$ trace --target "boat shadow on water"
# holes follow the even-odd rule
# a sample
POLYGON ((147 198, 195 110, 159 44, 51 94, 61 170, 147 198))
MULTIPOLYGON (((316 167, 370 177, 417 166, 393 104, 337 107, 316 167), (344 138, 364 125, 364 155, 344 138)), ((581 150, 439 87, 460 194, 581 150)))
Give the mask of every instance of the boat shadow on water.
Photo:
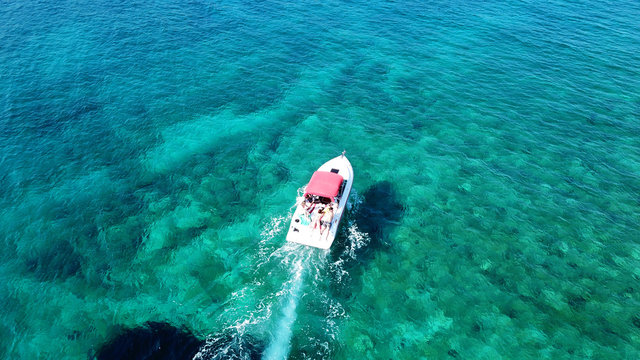
POLYGON ((362 194, 362 202, 352 211, 345 214, 347 217, 342 224, 348 224, 353 221, 357 227, 359 232, 365 234, 368 238, 368 243, 356 246, 347 226, 343 226, 331 250, 332 261, 341 263, 340 274, 347 272, 348 276, 333 274, 332 288, 333 296, 341 298, 349 298, 354 293, 359 292, 355 288, 360 282, 363 267, 373 259, 378 252, 388 251, 393 245, 390 235, 404 214, 404 206, 399 200, 394 185, 388 181, 382 181, 374 184, 362 194))

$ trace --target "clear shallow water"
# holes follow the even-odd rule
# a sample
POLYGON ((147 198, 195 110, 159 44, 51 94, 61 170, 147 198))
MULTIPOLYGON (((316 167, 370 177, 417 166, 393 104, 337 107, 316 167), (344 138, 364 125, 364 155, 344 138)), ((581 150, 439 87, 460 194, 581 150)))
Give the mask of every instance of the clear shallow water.
POLYGON ((187 329, 205 343, 195 358, 212 358, 233 353, 288 354, 290 358, 464 358, 635 359, 640 354, 640 197, 640 6, 634 1, 610 2, 420 2, 192 2, 69 2, 10 3, 0 7, 0 180, 0 237, 3 246, 0 269, 0 358, 91 358, 119 333, 152 321, 187 329), (296 193, 317 166, 346 148, 356 174, 352 209, 331 252, 323 253, 284 244, 284 231, 296 193))

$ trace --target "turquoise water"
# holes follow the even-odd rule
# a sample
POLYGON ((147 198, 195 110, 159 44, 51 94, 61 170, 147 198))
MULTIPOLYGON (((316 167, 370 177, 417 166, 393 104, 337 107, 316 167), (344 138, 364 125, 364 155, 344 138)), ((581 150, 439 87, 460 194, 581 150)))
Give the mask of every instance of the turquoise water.
POLYGON ((191 333, 202 343, 195 358, 324 359, 636 359, 640 357, 640 4, 635 1, 551 1, 303 2, 275 1, 147 1, 68 1, 4 2, 0 9, 0 230, 0 359, 92 359, 119 335, 160 322, 191 333), (319 165, 346 149, 356 175, 349 211, 331 251, 325 252, 287 244, 284 239, 295 196, 319 165))

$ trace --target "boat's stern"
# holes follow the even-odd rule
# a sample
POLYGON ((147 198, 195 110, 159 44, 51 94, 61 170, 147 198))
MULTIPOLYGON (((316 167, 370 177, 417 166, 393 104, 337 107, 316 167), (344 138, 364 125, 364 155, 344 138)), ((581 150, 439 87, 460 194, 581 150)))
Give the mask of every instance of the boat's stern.
POLYGON ((293 216, 286 238, 287 241, 297 243, 322 249, 328 249, 331 245, 334 239, 329 235, 328 237, 326 233, 321 235, 318 227, 314 228, 312 216, 307 213, 302 207, 298 206, 293 216))

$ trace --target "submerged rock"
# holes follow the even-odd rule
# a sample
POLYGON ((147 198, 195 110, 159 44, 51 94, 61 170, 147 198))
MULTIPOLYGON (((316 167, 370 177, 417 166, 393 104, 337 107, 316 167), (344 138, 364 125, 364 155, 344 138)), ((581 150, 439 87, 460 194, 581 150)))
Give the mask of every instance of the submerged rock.
POLYGON ((182 328, 177 328, 167 323, 155 322, 148 322, 143 326, 123 331, 100 349, 96 357, 99 360, 109 360, 113 359, 124 360, 206 360, 226 359, 249 360, 257 360, 261 358, 264 347, 264 343, 249 335, 225 332, 209 338, 205 341, 199 339, 186 329, 182 328))
POLYGON ((126 359, 165 360, 192 359, 205 342, 196 337, 187 330, 174 327, 166 323, 150 322, 141 327, 126 330, 102 347, 98 353, 97 359, 101 360, 114 359, 126 359))

